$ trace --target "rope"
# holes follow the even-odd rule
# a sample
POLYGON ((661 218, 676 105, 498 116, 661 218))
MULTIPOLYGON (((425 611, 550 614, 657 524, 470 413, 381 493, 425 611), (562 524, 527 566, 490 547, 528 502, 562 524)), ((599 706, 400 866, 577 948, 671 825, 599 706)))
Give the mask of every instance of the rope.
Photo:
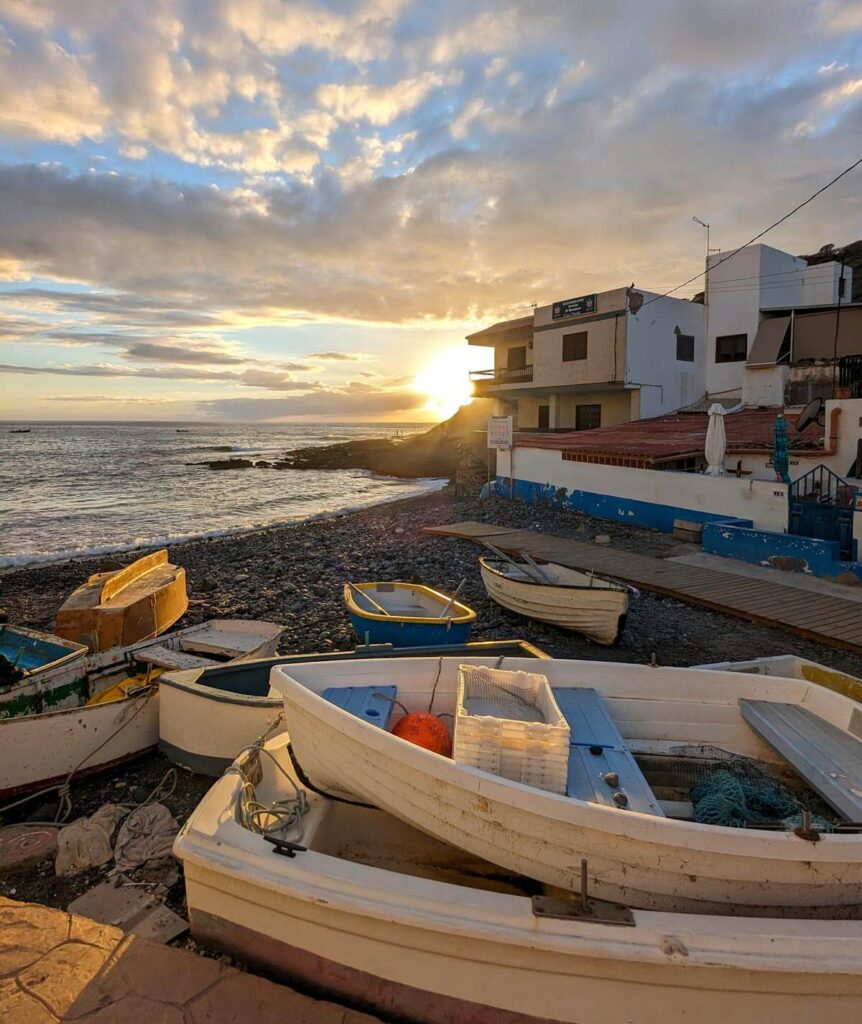
POLYGON ((377 809, 375 805, 351 799, 333 794, 318 787, 309 779, 300 765, 290 742, 289 741, 286 748, 298 778, 302 785, 319 795, 323 796, 333 801, 363 808, 370 809, 377 809))

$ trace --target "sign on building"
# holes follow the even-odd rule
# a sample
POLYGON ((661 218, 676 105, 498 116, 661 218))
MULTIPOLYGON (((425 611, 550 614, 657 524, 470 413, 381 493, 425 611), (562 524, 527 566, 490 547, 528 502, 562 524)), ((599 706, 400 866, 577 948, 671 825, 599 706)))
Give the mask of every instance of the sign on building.
POLYGON ((554 320, 595 313, 597 309, 597 294, 583 296, 552 303, 552 319, 554 320))
POLYGON ((487 448, 510 449, 513 443, 513 416, 492 416, 488 418, 487 437, 487 448))

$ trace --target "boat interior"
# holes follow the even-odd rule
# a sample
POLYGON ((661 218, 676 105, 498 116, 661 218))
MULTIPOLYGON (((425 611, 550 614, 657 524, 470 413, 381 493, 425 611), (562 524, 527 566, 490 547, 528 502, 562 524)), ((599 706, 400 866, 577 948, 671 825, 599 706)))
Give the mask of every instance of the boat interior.
POLYGON ((352 601, 363 614, 380 615, 382 607, 388 615, 398 618, 439 618, 443 611, 447 611, 446 617, 456 619, 462 616, 474 616, 472 610, 456 600, 452 601, 449 596, 419 585, 395 582, 379 582, 351 585, 349 591, 352 601))
POLYGON ((87 649, 82 645, 47 634, 3 624, 0 628, 0 655, 13 666, 26 672, 60 664, 83 656, 87 649))
MULTIPOLYGON (((781 702, 774 701, 774 683, 757 676, 605 663, 599 673, 590 662, 551 660, 537 664, 520 659, 471 659, 471 663, 544 674, 570 731, 566 795, 580 800, 702 823, 788 830, 803 821, 814 821, 822 831, 859 831, 862 811, 862 713, 846 698, 805 681, 783 680, 781 702), (734 790, 729 803, 725 790, 734 790)), ((367 721, 390 730, 405 713, 419 711, 446 716, 455 713, 459 659, 403 659, 384 666, 367 661, 339 665, 305 664, 286 666, 277 670, 367 721), (373 709, 387 683, 385 714, 373 709), (336 696, 345 687, 353 693, 349 706, 336 696)))
POLYGON ((576 588, 626 590, 626 586, 591 572, 581 571, 554 563, 533 560, 532 564, 506 558, 484 558, 483 560, 490 569, 508 578, 522 583, 547 584, 555 586, 576 588))

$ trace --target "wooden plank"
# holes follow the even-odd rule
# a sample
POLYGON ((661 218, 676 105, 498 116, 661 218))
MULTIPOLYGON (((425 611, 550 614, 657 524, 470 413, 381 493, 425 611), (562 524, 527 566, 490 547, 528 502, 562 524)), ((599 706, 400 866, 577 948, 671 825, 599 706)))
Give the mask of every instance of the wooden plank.
POLYGON ((800 776, 832 807, 848 821, 862 821, 862 741, 848 734, 806 709, 787 703, 740 699, 739 704, 741 713, 746 722, 789 763, 800 776))
POLYGON ((218 663, 212 659, 191 654, 162 645, 151 645, 134 654, 135 660, 144 663, 156 665, 167 669, 182 670, 197 668, 210 668, 218 663))

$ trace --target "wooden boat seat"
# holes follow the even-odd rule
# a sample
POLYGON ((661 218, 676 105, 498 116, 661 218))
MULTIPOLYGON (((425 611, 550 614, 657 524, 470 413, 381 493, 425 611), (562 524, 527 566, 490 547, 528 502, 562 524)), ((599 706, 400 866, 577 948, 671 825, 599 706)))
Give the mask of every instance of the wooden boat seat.
POLYGON ((862 740, 845 732, 806 709, 793 704, 760 700, 739 699, 740 714, 751 728, 782 756, 791 766, 831 807, 847 821, 862 822, 862 740))
POLYGON ((133 655, 136 661, 157 665, 166 669, 184 670, 188 669, 213 667, 217 663, 214 659, 193 655, 183 651, 171 648, 165 645, 158 644, 149 646, 133 655))
POLYGON ((386 729, 393 709, 397 688, 393 685, 374 687, 331 687, 324 690, 322 695, 326 700, 371 724, 386 729))
POLYGON ((555 699, 570 728, 570 740, 567 787, 567 796, 581 800, 658 816, 665 816, 646 779, 611 717, 601 696, 592 688, 561 688, 552 689, 555 699))

